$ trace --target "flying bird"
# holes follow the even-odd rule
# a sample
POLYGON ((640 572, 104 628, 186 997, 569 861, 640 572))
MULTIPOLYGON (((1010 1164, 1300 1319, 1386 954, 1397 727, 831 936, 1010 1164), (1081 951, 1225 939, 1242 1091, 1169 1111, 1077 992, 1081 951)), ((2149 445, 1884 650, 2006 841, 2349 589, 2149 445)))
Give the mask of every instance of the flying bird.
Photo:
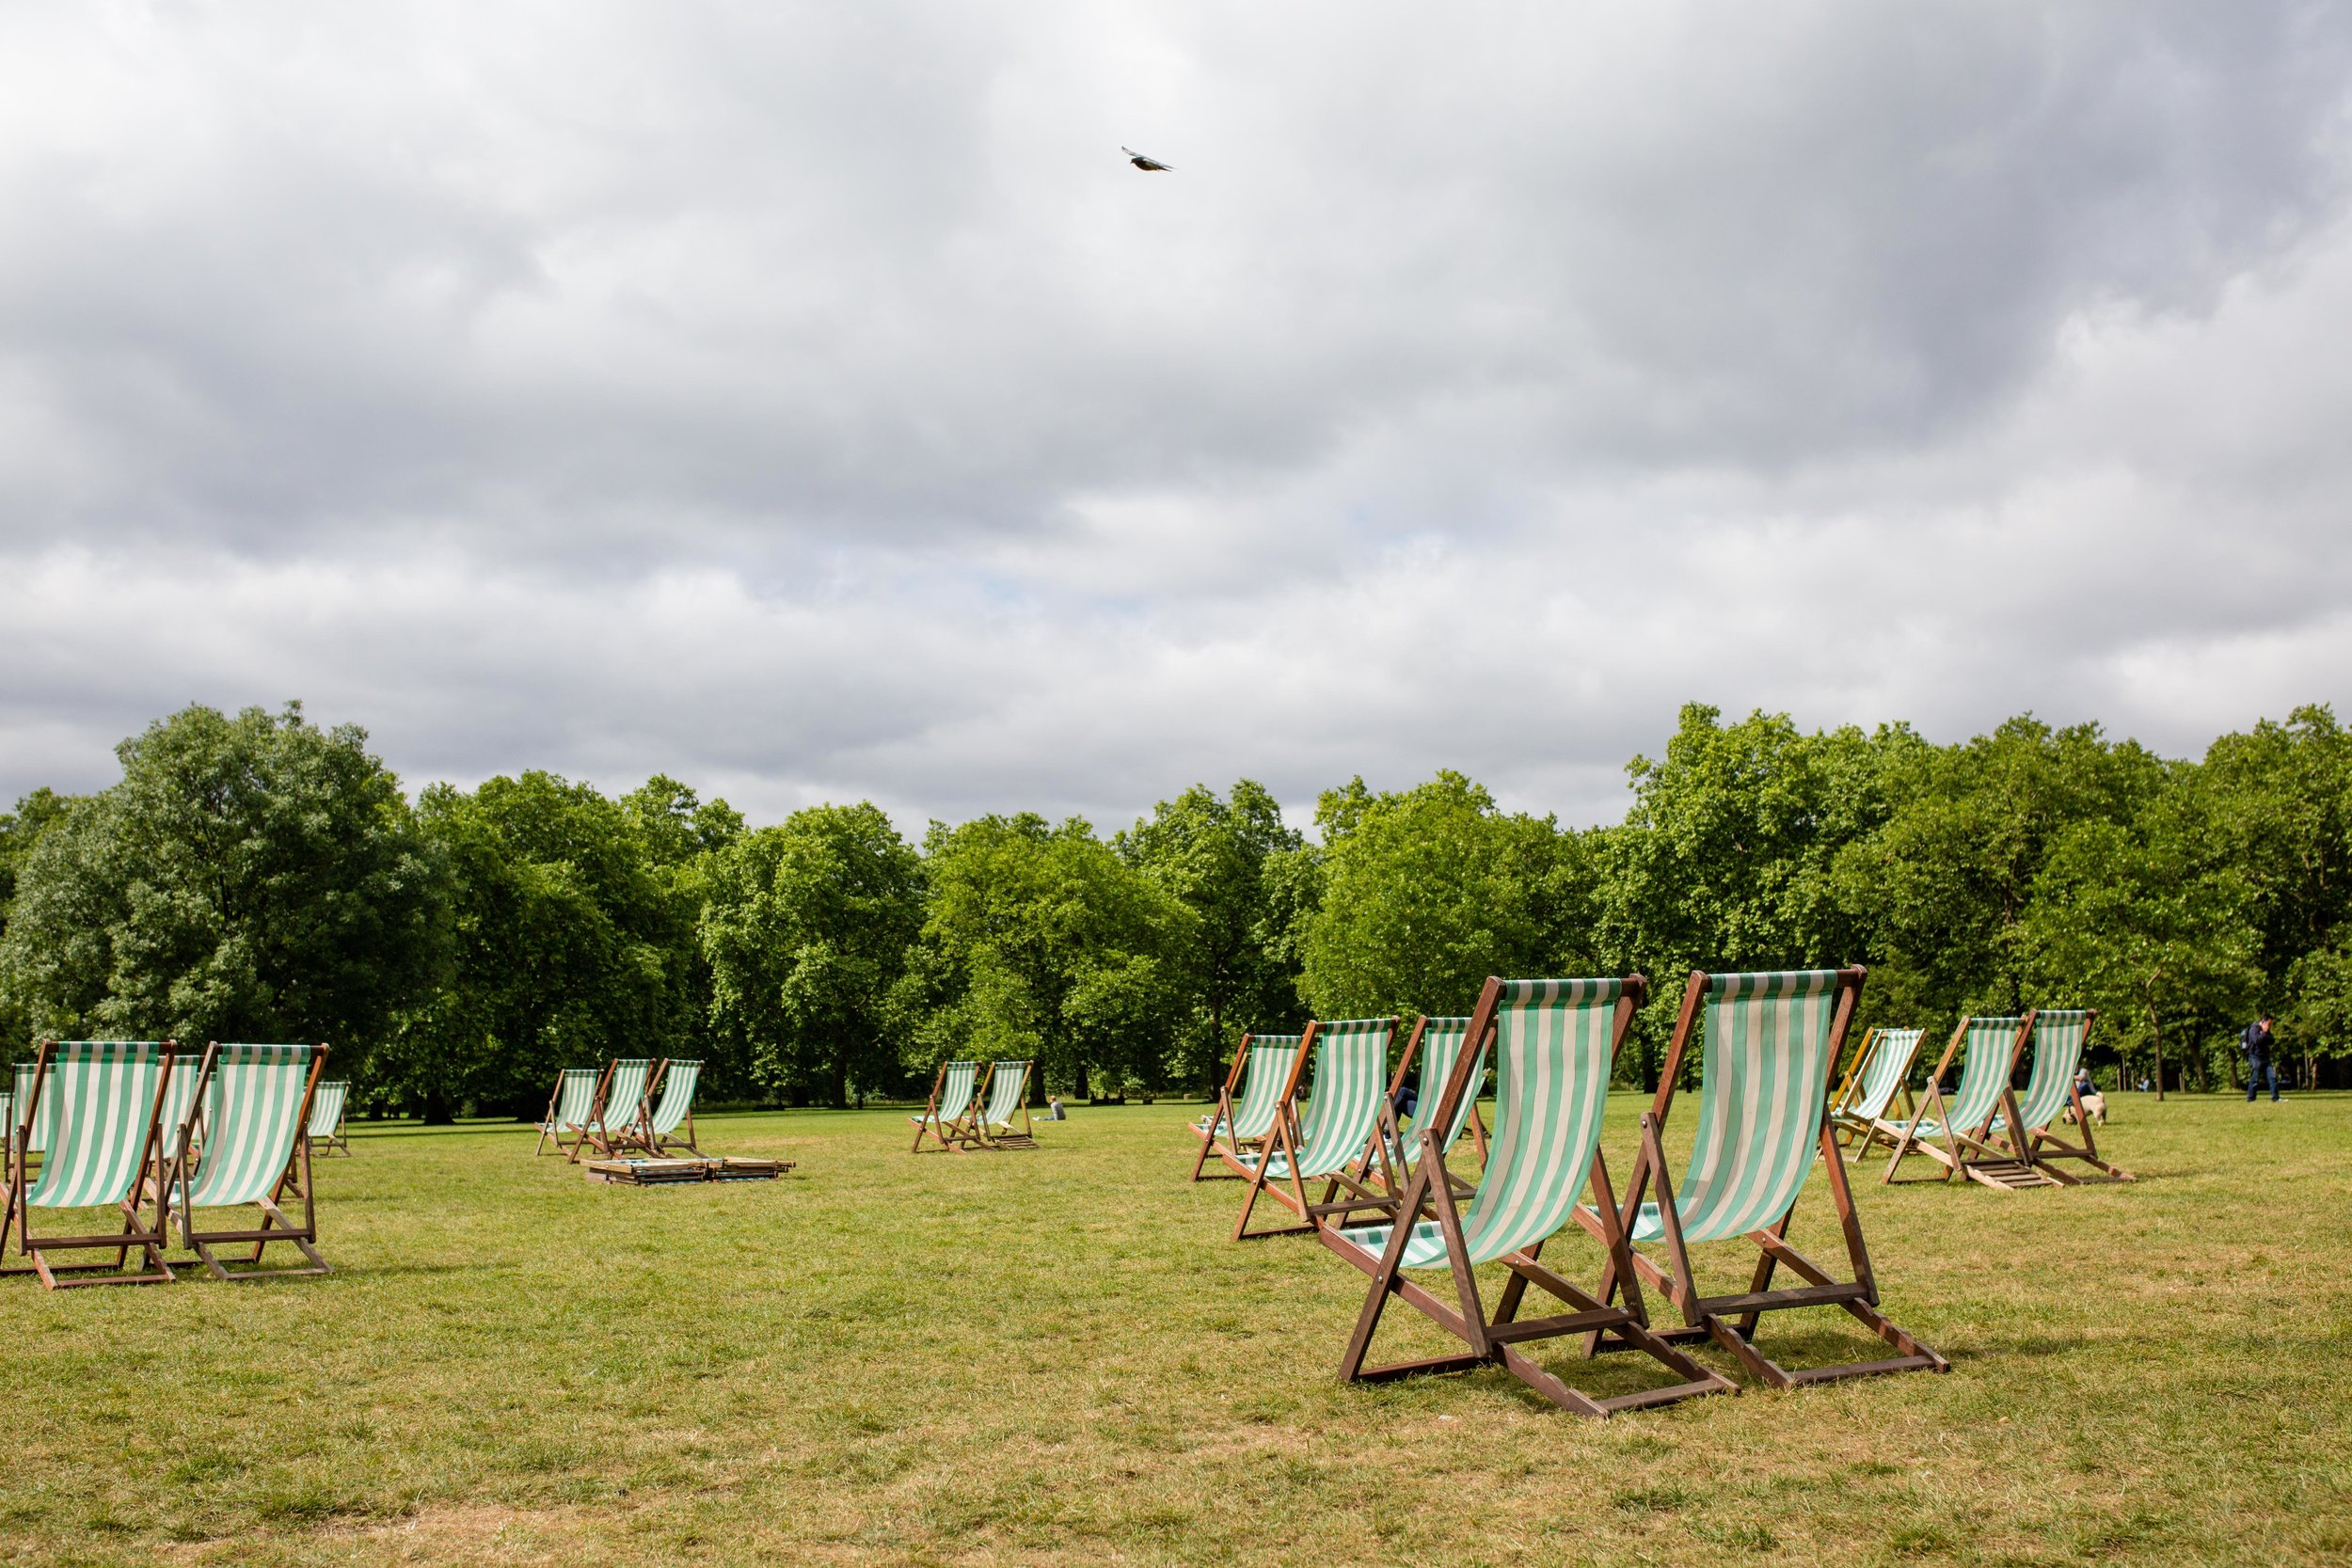
POLYGON ((1173 172, 1172 166, 1135 151, 1122 146, 1121 150, 1136 168, 1149 172, 1173 172))

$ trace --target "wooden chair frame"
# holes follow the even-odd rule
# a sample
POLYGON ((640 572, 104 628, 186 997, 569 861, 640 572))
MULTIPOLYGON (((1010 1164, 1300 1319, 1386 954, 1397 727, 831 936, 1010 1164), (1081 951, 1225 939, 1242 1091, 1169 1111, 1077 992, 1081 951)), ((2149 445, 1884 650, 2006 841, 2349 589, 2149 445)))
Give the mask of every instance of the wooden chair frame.
POLYGON ((1992 1139, 1991 1127, 2009 1096, 2020 1057, 2030 1037, 2040 1008, 2028 1008, 2021 1015, 2001 1072, 2002 1093, 1979 1123, 1966 1131, 1951 1125, 1942 1085, 1956 1054, 1977 1015, 1963 1015, 1947 1042, 1909 1120, 1896 1132, 1881 1184, 1895 1184, 1929 1179, 1900 1176, 1900 1163, 1907 1154, 1924 1154, 1942 1168, 1933 1180, 1948 1182, 1956 1174, 2000 1191, 2013 1190, 2013 1181, 1995 1179, 2010 1165, 2029 1164, 1992 1139), (1932 1121, 1941 1132, 1923 1134, 1921 1127, 1932 1121), (1940 1135, 1944 1148, 1933 1141, 1940 1135))
MULTIPOLYGON (((161 1115, 177 1042, 160 1041, 162 1056, 141 1152, 125 1194, 115 1204, 124 1217, 120 1234, 36 1237, 33 1233, 29 1145, 34 1119, 58 1042, 52 1039, 40 1042, 29 1093, 16 1108, 8 1136, 9 1182, 6 1218, 0 1220, 0 1249, 13 1227, 21 1256, 30 1257, 30 1264, 0 1267, 0 1276, 36 1274, 48 1290, 97 1285, 167 1283, 176 1278, 162 1251, 167 1244, 167 1220, 160 1190, 155 1193, 152 1223, 141 1219, 142 1201, 155 1184, 149 1180, 161 1145, 161 1115), (52 1251, 110 1249, 117 1251, 115 1262, 52 1263, 46 1255, 52 1251), (135 1247, 142 1252, 143 1271, 127 1274, 129 1251, 135 1247)), ((55 1150, 47 1150, 43 1161, 56 1158, 55 1150)))
POLYGON ((992 1097, 994 1080, 1001 1064, 991 1061, 986 1078, 976 1085, 975 1095, 980 1133, 987 1147, 999 1149, 1034 1148, 1038 1147, 1029 1115, 1027 1091, 1035 1066, 1034 1059, 1021 1063, 1021 1091, 1016 1103, 1021 1118, 1020 1130, 1014 1131, 1009 1118, 1005 1123, 1006 1131, 1001 1133, 994 1132, 986 1114, 986 1108, 992 1097))
MULTIPOLYGON (((1342 1382, 1377 1382, 1498 1365, 1561 1409, 1592 1418, 1709 1394, 1737 1394, 1738 1386, 1650 1331, 1601 1151, 1595 1148, 1587 1180, 1594 1206, 1573 1205, 1570 1215, 1601 1243, 1612 1263, 1604 1276, 1624 1279, 1626 1302, 1618 1306, 1570 1282, 1539 1261, 1546 1241, 1507 1255, 1501 1260, 1509 1273, 1491 1318, 1486 1315, 1470 1256, 1456 1190, 1459 1180, 1447 1169, 1438 1133, 1460 1104, 1478 1043, 1494 1030, 1503 982, 1491 976, 1482 990, 1466 1040, 1438 1108, 1421 1126, 1422 1153, 1402 1189, 1387 1247, 1377 1259, 1332 1225, 1318 1230, 1327 1247, 1369 1276, 1370 1288, 1338 1370, 1342 1382), (1626 1346, 1650 1354, 1683 1381, 1668 1386, 1598 1400, 1570 1386, 1514 1347, 1534 1339, 1604 1332, 1619 1335, 1626 1346), (1400 1297, 1467 1346, 1460 1353, 1370 1367, 1364 1365, 1382 1314, 1391 1297, 1400 1297), (1455 1300, 1451 1305, 1406 1275, 1401 1264, 1416 1219, 1434 1216, 1445 1239, 1455 1300), (1522 1321, 1518 1314, 1531 1283, 1571 1310, 1522 1321)), ((1637 974, 1629 977, 1613 1009, 1610 1053, 1613 1064, 1633 1014, 1646 996, 1646 981, 1637 974)))
POLYGON ((939 1115, 939 1101, 950 1062, 943 1062, 938 1068, 925 1111, 917 1121, 911 1153, 923 1152, 926 1136, 938 1143, 941 1149, 952 1153, 984 1146, 976 1121, 981 1107, 979 1067, 976 1061, 973 1094, 959 1117, 943 1119, 939 1115))
MULTIPOLYGON (((1621 1233, 1631 1236, 1649 1185, 1654 1180, 1670 1268, 1661 1269, 1629 1241, 1629 1275, 1613 1256, 1598 1293, 1604 1302, 1637 1275, 1667 1297, 1683 1313, 1683 1326, 1658 1331, 1668 1340, 1711 1338, 1750 1374, 1768 1386, 1783 1388, 1851 1377, 1915 1370, 1949 1371, 1949 1363, 1884 1316, 1843 1161, 1824 1107, 1818 1141, 1849 1257, 1852 1278, 1841 1283, 1785 1241, 1803 1185, 1772 1225, 1745 1233, 1759 1254, 1746 1291, 1710 1295, 1702 1293, 1694 1277, 1661 1145, 1661 1130, 1674 1100, 1677 1076, 1712 975, 1691 973, 1652 1105, 1642 1117, 1640 1145, 1620 1215, 1621 1233), (1895 1357, 1790 1371, 1762 1354, 1753 1342, 1763 1312, 1835 1306, 1899 1352, 1895 1357), (1771 1281, 1782 1265, 1806 1283, 1799 1288, 1772 1290, 1771 1281)), ((1858 964, 1839 971, 1827 1048, 1833 1074, 1867 972, 1858 964)), ((1587 1340, 1588 1354, 1633 1347, 1619 1331, 1595 1331, 1587 1340)))
POLYGON ((318 1231, 313 1193, 310 1141, 307 1134, 310 1106, 329 1050, 324 1043, 315 1046, 295 1123, 296 1132, 287 1164, 268 1196, 255 1201, 264 1222, 258 1227, 201 1231, 196 1227, 193 1207, 187 1202, 195 1169, 193 1129, 203 1111, 204 1089, 216 1070, 218 1042, 209 1043, 199 1071, 199 1082, 177 1146, 179 1151, 165 1173, 166 1211, 178 1215, 183 1246, 195 1252, 214 1277, 227 1282, 326 1275, 334 1272, 315 1247, 318 1231), (260 1268, 266 1245, 275 1241, 293 1244, 308 1260, 308 1266, 260 1268), (214 1246, 250 1243, 251 1253, 233 1271, 214 1255, 214 1246), (281 1207, 289 1196, 301 1198, 303 1215, 298 1227, 281 1207), (175 1189, 180 1196, 175 1203, 169 1196, 175 1189))

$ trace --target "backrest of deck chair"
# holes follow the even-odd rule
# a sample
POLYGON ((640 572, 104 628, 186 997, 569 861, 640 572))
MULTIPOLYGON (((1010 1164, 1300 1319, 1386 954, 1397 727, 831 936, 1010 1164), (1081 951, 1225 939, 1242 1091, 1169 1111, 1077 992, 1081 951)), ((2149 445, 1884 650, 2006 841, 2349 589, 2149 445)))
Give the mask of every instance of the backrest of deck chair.
POLYGON ((1396 1021, 1392 1017, 1324 1022, 1317 1025, 1313 1095, 1300 1122, 1296 1174, 1302 1177, 1327 1175, 1343 1167, 1363 1149, 1375 1129, 1388 1078, 1387 1057, 1396 1021))
POLYGON ((1598 1141, 1612 1068, 1614 1015, 1626 986, 1622 979, 1542 979, 1502 981, 1491 1047, 1496 1083, 1496 1115, 1486 1164, 1463 1222, 1471 1262, 1486 1262, 1542 1241, 1561 1228, 1582 1191, 1598 1141))
POLYGON ((607 1132, 626 1128, 633 1123, 644 1096, 648 1078, 653 1065, 651 1059, 615 1059, 608 1078, 605 1097, 601 1108, 595 1113, 597 1125, 607 1132))
POLYGON ((1231 1132, 1237 1141, 1262 1138, 1270 1132, 1301 1037, 1295 1035, 1262 1035, 1253 1037, 1241 1098, 1234 1104, 1231 1132))
POLYGON ((661 1094, 651 1116, 651 1129, 657 1135, 667 1136, 683 1124, 691 1109, 702 1061, 671 1059, 664 1070, 661 1094))
POLYGON ((2051 1126, 2068 1102, 2070 1087, 2079 1065, 2092 1015, 2084 1009, 2051 1009, 2037 1011, 2032 1037, 2033 1062, 2019 1109, 2025 1132, 2032 1132, 2051 1126))
MULTIPOLYGON (((593 1112, 599 1073, 595 1068, 561 1070, 553 1124, 556 1130, 584 1127, 593 1112)), ((327 1085, 321 1085, 322 1093, 327 1085)))
MULTIPOLYGON (((1418 1159, 1421 1146, 1417 1132, 1438 1111, 1445 1088, 1463 1049, 1471 1020, 1467 1017, 1429 1017, 1423 1023, 1413 1132, 1403 1140, 1404 1158, 1408 1166, 1418 1159)), ((1441 1133, 1440 1149, 1449 1152, 1467 1127, 1484 1084, 1486 1041, 1479 1042, 1479 1059, 1450 1124, 1441 1133)))
POLYGON ((1965 1050, 1961 1083, 1947 1102, 1946 1127, 1969 1133, 1985 1124, 1998 1107, 2001 1095, 2009 1086, 2022 1018, 2018 1016, 1971 1017, 1966 1022, 1964 1039, 1965 1050))
POLYGON ((1837 970, 1711 974, 1704 1005, 1705 1037, 1701 1101, 1693 1151, 1676 1198, 1683 1238, 1691 1243, 1726 1239, 1772 1225, 1788 1212, 1811 1169, 1826 1106, 1839 974, 1837 970))
POLYGON ((939 1088, 935 1116, 942 1122, 959 1120, 963 1117, 973 1099, 978 1064, 973 1061, 954 1061, 946 1064, 939 1088))
POLYGON ((992 1065, 988 1099, 983 1119, 988 1126, 1009 1125, 1013 1115, 1020 1107, 1030 1063, 1024 1061, 997 1061, 992 1065))
POLYGON ((183 1135, 188 1132, 189 1112, 194 1103, 199 1083, 202 1055, 194 1053, 175 1053, 172 1058, 171 1070, 165 1084, 162 1112, 159 1122, 162 1154, 167 1160, 178 1155, 183 1135))
POLYGON ((1867 1120, 1881 1117, 1901 1085, 1917 1051, 1924 1032, 1919 1029, 1881 1029, 1874 1031, 1870 1056, 1862 1069, 1844 1111, 1867 1120))
POLYGON ((49 1144, 39 1178, 25 1196, 28 1204, 48 1209, 111 1205, 125 1197, 139 1176, 167 1053, 162 1042, 56 1042, 50 1049, 47 1074, 37 1089, 49 1144))
MULTIPOLYGON (((17 1063, 14 1069, 14 1090, 9 1117, 11 1135, 22 1119, 24 1108, 32 1102, 31 1086, 36 1069, 35 1063, 17 1063)), ((48 1130, 54 1122, 53 1105, 45 1101, 38 1108, 27 1147, 31 1152, 43 1152, 48 1145, 48 1130)))
POLYGON ((306 1134, 313 1138, 326 1138, 334 1135, 342 1124, 349 1087, 348 1080, 318 1083, 314 1094, 306 1134))
POLYGON ((210 1081, 204 1085, 207 1140, 186 1198, 189 1207, 226 1207, 250 1203, 271 1196, 288 1167, 296 1138, 304 1130, 303 1109, 316 1048, 308 1044, 235 1044, 215 1046, 210 1081))

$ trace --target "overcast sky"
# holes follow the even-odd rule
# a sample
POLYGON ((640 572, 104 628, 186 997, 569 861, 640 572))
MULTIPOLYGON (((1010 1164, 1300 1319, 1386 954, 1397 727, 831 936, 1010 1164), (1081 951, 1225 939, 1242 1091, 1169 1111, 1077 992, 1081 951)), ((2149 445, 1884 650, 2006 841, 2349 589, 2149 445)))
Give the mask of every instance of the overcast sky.
POLYGON ((767 820, 816 800, 876 799, 906 826, 1024 806, 1117 826, 1193 781, 1257 777, 1294 803, 1357 772, 1380 788, 1462 768, 1514 805, 1591 822, 1622 814, 1624 760, 1660 746, 1684 700, 1786 711, 1807 727, 1902 719, 1956 740, 2019 711, 2104 724, 2178 755, 2301 702, 2352 700, 2352 8, 2249 3, 1722 5, 1056 4, 90 4, 0 7, 0 793, 107 784, 115 741, 183 705, 305 704, 320 721, 358 721, 410 785, 545 766, 617 790, 664 769, 767 820), (1139 173, 1121 143, 1176 166, 1139 173))

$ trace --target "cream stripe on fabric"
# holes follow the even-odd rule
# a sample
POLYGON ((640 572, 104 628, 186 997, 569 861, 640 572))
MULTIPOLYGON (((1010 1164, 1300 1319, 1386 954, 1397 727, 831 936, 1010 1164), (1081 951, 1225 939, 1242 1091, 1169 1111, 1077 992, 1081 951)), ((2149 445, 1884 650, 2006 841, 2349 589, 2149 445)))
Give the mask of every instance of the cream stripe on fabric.
MULTIPOLYGON (((1379 1104, 1386 1091, 1388 1053, 1393 1031, 1393 1019, 1383 1019, 1324 1022, 1317 1029, 1313 1096, 1302 1119, 1295 1176, 1302 1178, 1325 1177, 1344 1167, 1363 1149, 1377 1125, 1379 1104)), ((1267 1159, 1266 1169, 1269 1180, 1290 1180, 1294 1174, 1291 1158, 1278 1150, 1267 1159)), ((1257 1157, 1245 1154, 1243 1163, 1255 1165, 1257 1157)))
POLYGON ((652 1128, 656 1134, 666 1137, 682 1125, 691 1105, 702 1064, 699 1060, 672 1059, 664 1070, 662 1094, 652 1116, 652 1128))
POLYGON ((1018 1109, 1029 1064, 1025 1061, 993 1063, 990 1081, 988 1104, 983 1117, 989 1126, 1009 1126, 1012 1114, 1018 1109))
POLYGON ((349 1081, 331 1081, 319 1083, 313 1094, 312 1112, 308 1131, 309 1136, 324 1138, 333 1135, 342 1123, 349 1087, 349 1081))
MULTIPOLYGON (((1725 1239, 1772 1225, 1789 1210, 1810 1170, 1826 1105, 1830 1040, 1837 987, 1837 971, 1715 974, 1704 1006, 1705 1047, 1701 1103, 1692 1157, 1676 1194, 1684 1239, 1692 1243, 1725 1239)), ((1634 1240, 1653 1240, 1664 1234, 1657 1204, 1646 1204, 1636 1222, 1634 1240)))
POLYGON ((1969 1019, 1965 1033, 1962 1079, 1956 1092, 1947 1100, 1947 1123, 1922 1122, 1920 1132, 1940 1135, 1947 1128, 1973 1135, 1993 1114, 2009 1081, 2011 1051, 2022 1018, 2011 1016, 1969 1019))
POLYGON ((54 1047, 47 1082, 40 1086, 41 1100, 56 1108, 47 1122, 51 1139, 43 1166, 25 1200, 34 1207, 65 1208, 114 1204, 128 1196, 137 1174, 163 1070, 164 1051, 160 1042, 60 1042, 54 1047))
POLYGON ((652 1064, 651 1059, 618 1059, 613 1067, 605 1101, 597 1122, 602 1131, 609 1132, 625 1129, 633 1124, 644 1093, 652 1064))
POLYGON ((1918 1029, 1881 1029, 1869 1061, 1866 1065, 1855 1094, 1848 1109, 1850 1114, 1868 1120, 1879 1117, 1892 1101, 1916 1053, 1923 1032, 1918 1029))
POLYGON ((309 1044, 225 1044, 218 1047, 207 1100, 206 1141, 187 1201, 190 1207, 226 1207, 250 1203, 271 1196, 287 1168, 301 1124, 302 1100, 314 1049, 309 1044))
POLYGON ((593 1069, 563 1069, 555 1120, 557 1128, 577 1128, 585 1126, 593 1111, 598 1072, 593 1069))
MULTIPOLYGON (((2053 1009, 2038 1012, 2031 1040, 2033 1058, 2028 1082, 2018 1108, 2027 1132, 2049 1128, 2068 1103, 2070 1086, 2080 1062, 2090 1022, 2089 1011, 2053 1009)), ((2005 1118, 1994 1118, 1994 1129, 2003 1130, 2005 1118)))
MULTIPOLYGON (((1606 1107, 1615 1006, 1624 990, 1621 979, 1550 979, 1504 982, 1492 1048, 1496 1085, 1495 1123, 1486 1165, 1464 1216, 1465 1239, 1472 1264, 1486 1262, 1546 1239, 1565 1223, 1586 1183, 1606 1107)), ((1406 1267, 1430 1267, 1447 1262, 1442 1231, 1434 1220, 1417 1223, 1402 1258, 1406 1267)), ((1386 1249, 1392 1227, 1381 1226, 1346 1230, 1347 1238, 1375 1254, 1386 1249)))
POLYGON ((973 1100, 977 1062, 959 1061, 946 1064, 945 1080, 942 1084, 936 1116, 942 1122, 961 1119, 973 1100))

